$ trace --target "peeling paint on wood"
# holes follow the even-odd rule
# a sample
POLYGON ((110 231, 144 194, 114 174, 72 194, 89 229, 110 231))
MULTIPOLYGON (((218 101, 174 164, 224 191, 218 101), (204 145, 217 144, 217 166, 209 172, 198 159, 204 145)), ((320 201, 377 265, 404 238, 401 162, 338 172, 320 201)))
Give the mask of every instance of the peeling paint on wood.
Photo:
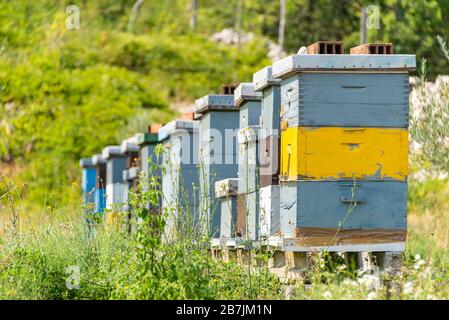
POLYGON ((282 109, 281 119, 288 127, 307 126, 374 127, 387 127, 404 128, 408 127, 409 100, 409 87, 408 74, 365 74, 349 73, 345 74, 331 73, 302 73, 290 77, 282 81, 281 94, 281 101, 282 109))
POLYGON ((354 185, 354 181, 293 181, 289 182, 282 182, 280 194, 281 200, 280 208, 281 232, 285 238, 295 238, 296 228, 338 228, 342 223, 341 230, 362 229, 389 229, 406 230, 407 220, 407 182, 391 181, 357 181, 354 185))

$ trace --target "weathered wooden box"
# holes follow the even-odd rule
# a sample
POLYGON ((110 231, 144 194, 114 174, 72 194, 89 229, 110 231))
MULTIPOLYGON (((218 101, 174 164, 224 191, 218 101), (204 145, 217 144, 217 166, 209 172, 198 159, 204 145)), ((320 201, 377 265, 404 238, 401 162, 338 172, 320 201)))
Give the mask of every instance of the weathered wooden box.
POLYGON ((402 251, 406 235, 407 219, 406 215, 407 205, 407 182, 397 181, 293 181, 281 183, 280 200, 280 227, 281 235, 287 239, 293 239, 298 250, 314 247, 333 247, 366 244, 371 245, 370 251, 376 251, 376 245, 380 244, 378 248, 385 248, 384 244, 390 244, 390 249, 395 248, 402 251))
POLYGON ((215 196, 218 200, 218 204, 220 207, 220 212, 221 216, 220 221, 220 231, 219 235, 220 239, 225 239, 234 238, 235 234, 235 228, 237 216, 237 206, 238 184, 238 179, 230 178, 215 182, 215 196))
POLYGON ((281 171, 282 179, 291 181, 302 179, 338 180, 355 178, 369 180, 406 180, 408 172, 408 133, 406 129, 384 128, 358 128, 314 127, 300 127, 296 128, 289 128, 282 133, 281 162, 281 171))
POLYGON ((280 113, 280 79, 274 78, 272 74, 272 67, 267 67, 253 74, 253 79, 254 89, 262 94, 261 106, 260 127, 259 136, 260 188, 278 184, 280 172, 280 113))
POLYGON ((246 240, 254 241, 258 239, 259 233, 259 228, 258 224, 259 218, 259 212, 260 200, 259 191, 255 191, 250 193, 240 193, 240 190, 237 199, 237 219, 235 233, 236 231, 236 237, 246 240))
POLYGON ((250 127, 247 127, 238 131, 238 146, 239 150, 238 159, 239 159, 238 163, 239 193, 250 193, 258 190, 259 186, 259 162, 258 157, 259 157, 258 134, 260 127, 258 126, 254 126, 250 127))
POLYGON ((406 128, 408 124, 408 106, 409 88, 408 73, 308 73, 304 72, 292 75, 282 80, 281 95, 281 119, 283 127, 310 126, 369 127, 397 127, 406 128))

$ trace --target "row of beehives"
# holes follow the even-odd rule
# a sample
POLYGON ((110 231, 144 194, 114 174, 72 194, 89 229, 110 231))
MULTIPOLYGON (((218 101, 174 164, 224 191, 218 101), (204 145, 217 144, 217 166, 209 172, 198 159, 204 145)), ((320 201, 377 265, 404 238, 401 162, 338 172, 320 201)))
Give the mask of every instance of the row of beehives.
POLYGON ((97 211, 127 202, 127 194, 141 169, 148 178, 149 172, 147 161, 157 143, 162 143, 167 151, 163 157, 164 173, 161 178, 163 198, 161 208, 172 207, 173 217, 168 221, 166 233, 173 233, 177 227, 175 221, 189 212, 196 214, 209 231, 214 246, 232 248, 241 244, 263 244, 294 251, 307 251, 315 249, 354 251, 399 251, 405 248, 408 156, 408 76, 416 64, 414 55, 390 54, 391 47, 367 45, 354 51, 359 54, 342 54, 342 43, 326 43, 312 44, 308 53, 290 56, 254 74, 253 83, 241 83, 232 95, 209 95, 197 100, 194 120, 174 120, 155 132, 137 135, 119 146, 104 148, 103 155, 84 160, 84 192, 94 198, 85 200, 95 202, 97 211), (332 54, 321 54, 331 49, 332 54), (105 182, 105 192, 100 182, 105 182), (101 202, 106 193, 106 203, 101 202), (132 163, 138 157, 140 163, 132 163))

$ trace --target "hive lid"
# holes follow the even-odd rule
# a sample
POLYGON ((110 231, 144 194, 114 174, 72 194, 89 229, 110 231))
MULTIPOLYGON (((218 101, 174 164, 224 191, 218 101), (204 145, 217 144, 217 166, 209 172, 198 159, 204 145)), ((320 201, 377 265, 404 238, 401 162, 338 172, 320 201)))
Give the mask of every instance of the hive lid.
POLYGON ((79 163, 80 167, 84 168, 93 167, 94 165, 92 159, 93 158, 82 158, 79 163))
POLYGON ((165 125, 159 130, 158 137, 159 141, 162 141, 166 139, 171 135, 177 132, 178 131, 182 131, 193 132, 198 130, 199 126, 199 122, 194 120, 173 120, 165 125))
POLYGON ((254 101, 260 101, 262 96, 263 95, 259 92, 255 91, 253 83, 242 83, 235 89, 234 94, 234 102, 236 106, 240 107, 241 104, 245 101, 253 100, 254 101))
POLYGON ((140 146, 150 144, 156 144, 158 141, 158 134, 145 132, 146 133, 140 133, 136 135, 136 145, 140 146))
POLYGON ((220 110, 224 111, 235 110, 237 109, 234 103, 234 96, 227 94, 210 94, 196 100, 195 105, 195 114, 202 114, 211 110, 220 110))
POLYGON ((101 154, 97 154, 92 157, 92 164, 95 166, 99 165, 107 163, 106 162, 106 161, 101 154))
POLYGON ((121 151, 121 147, 119 146, 106 146, 102 151, 102 155, 105 160, 106 158, 106 160, 115 156, 116 157, 124 156, 123 152, 121 151))
POLYGON ((350 72, 354 71, 375 72, 411 72, 416 70, 416 55, 363 55, 350 55, 346 54, 342 55, 326 54, 319 55, 309 54, 301 54, 299 55, 292 55, 276 62, 273 65, 273 76, 282 79, 288 77, 289 75, 303 71, 345 71, 350 72))
POLYGON ((281 79, 280 79, 273 77, 272 71, 272 67, 268 66, 260 70, 253 74, 253 80, 254 90, 256 91, 260 91, 269 86, 281 85, 280 84, 281 79))
POLYGON ((226 179, 215 182, 215 194, 216 198, 222 198, 238 194, 238 183, 239 179, 235 178, 230 178, 226 179))

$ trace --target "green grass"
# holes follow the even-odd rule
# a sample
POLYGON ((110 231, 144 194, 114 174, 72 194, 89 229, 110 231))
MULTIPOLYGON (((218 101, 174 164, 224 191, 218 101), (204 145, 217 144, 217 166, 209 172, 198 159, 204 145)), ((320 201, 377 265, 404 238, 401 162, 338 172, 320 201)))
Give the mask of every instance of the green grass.
MULTIPOLYGON (((181 241, 171 245, 157 242, 154 246, 154 257, 150 253, 151 245, 101 223, 93 235, 86 232, 85 224, 80 220, 81 212, 79 208, 76 212, 55 214, 44 222, 31 224, 16 234, 12 228, 5 228, 0 241, 0 299, 262 299, 267 298, 284 299, 285 287, 264 268, 258 269, 239 265, 234 262, 225 263, 212 259, 207 249, 181 241), (66 287, 66 282, 71 273, 66 270, 72 266, 80 267, 80 288, 71 290, 66 287), (151 255, 155 262, 153 271, 149 266, 151 255)), ((399 275, 379 278, 357 273, 341 259, 330 268, 325 256, 318 256, 307 278, 308 282, 298 281, 291 284, 291 299, 449 299, 448 273, 449 263, 447 255, 449 222, 447 194, 449 189, 446 181, 431 180, 424 183, 410 183, 410 192, 407 249, 403 255, 403 267, 399 275)), ((4 225, 10 225, 10 221, 4 221, 4 225)))

